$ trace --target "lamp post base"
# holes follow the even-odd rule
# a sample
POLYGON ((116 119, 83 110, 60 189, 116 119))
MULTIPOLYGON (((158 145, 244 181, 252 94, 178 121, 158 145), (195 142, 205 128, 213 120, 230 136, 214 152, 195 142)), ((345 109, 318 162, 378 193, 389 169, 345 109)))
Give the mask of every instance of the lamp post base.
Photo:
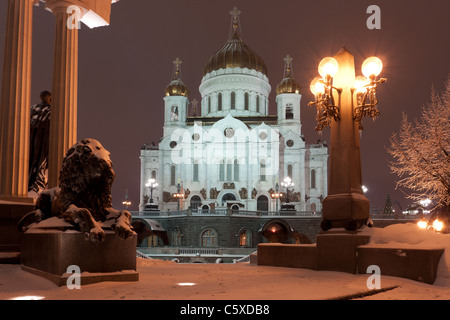
POLYGON ((345 228, 346 230, 353 231, 358 229, 369 222, 370 218, 370 213, 369 200, 364 195, 357 193, 345 193, 343 194, 334 194, 326 197, 323 202, 323 220, 321 224, 321 230, 326 231, 332 228, 345 228))

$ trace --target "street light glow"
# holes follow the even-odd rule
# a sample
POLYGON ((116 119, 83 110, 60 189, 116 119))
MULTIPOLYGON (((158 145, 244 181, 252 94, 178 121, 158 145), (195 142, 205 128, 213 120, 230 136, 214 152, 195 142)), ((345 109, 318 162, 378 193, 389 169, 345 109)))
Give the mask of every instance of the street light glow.
POLYGON ((318 67, 319 74, 324 78, 326 78, 326 76, 330 76, 333 77, 337 74, 338 68, 338 63, 336 59, 332 57, 327 57, 323 59, 322 59, 318 67))
POLYGON ((382 61, 378 58, 374 56, 368 58, 363 62, 362 67, 362 72, 368 79, 372 76, 378 76, 381 72, 383 66, 382 61))

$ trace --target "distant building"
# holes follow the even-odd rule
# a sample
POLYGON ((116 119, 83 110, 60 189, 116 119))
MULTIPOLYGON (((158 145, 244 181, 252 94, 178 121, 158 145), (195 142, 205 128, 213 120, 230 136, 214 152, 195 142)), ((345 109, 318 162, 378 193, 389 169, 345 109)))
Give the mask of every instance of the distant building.
MULTIPOLYGON (((221 209, 230 207, 234 210, 273 211, 277 210, 277 200, 273 195, 277 190, 285 194, 287 190, 280 185, 286 177, 290 177, 294 185, 290 190, 289 199, 298 211, 322 211, 321 201, 327 196, 327 144, 323 141, 308 146, 301 131, 300 104, 301 100, 300 87, 293 76, 291 56, 286 56, 283 80, 276 87, 277 115, 268 115, 269 97, 271 90, 264 60, 245 44, 239 34, 238 11, 232 11, 232 32, 226 44, 212 55, 205 65, 199 89, 201 97, 201 111, 195 104, 189 113, 189 91, 180 78, 181 62, 178 58, 174 61, 173 80, 165 87, 163 136, 157 145, 144 145, 141 150, 140 211, 144 211, 150 200, 150 190, 145 185, 151 177, 159 184, 153 191, 153 201, 161 211, 193 209, 221 209), (181 200, 173 196, 178 193, 184 195, 181 200)), ((280 201, 286 203, 286 194, 280 201)))
POLYGON ((276 87, 277 115, 269 115, 269 96, 271 89, 264 60, 245 44, 239 34, 237 8, 232 13, 232 31, 228 40, 206 63, 200 85, 201 109, 194 99, 190 110, 189 91, 180 78, 181 62, 178 58, 174 61, 173 80, 165 87, 163 135, 158 144, 144 145, 140 152, 141 168, 139 217, 135 217, 133 224, 138 234, 138 241, 142 247, 153 247, 151 251, 154 257, 175 255, 180 260, 181 250, 166 247, 204 248, 184 250, 188 256, 194 252, 207 255, 210 260, 242 256, 252 252, 259 242, 314 243, 321 219, 322 201, 327 195, 327 167, 328 149, 324 140, 308 146, 301 131, 300 105, 301 101, 300 87, 294 78, 291 57, 286 55, 283 79, 276 87), (281 184, 287 176, 294 183, 288 190, 281 184), (145 185, 152 178, 158 185, 151 190, 145 185), (280 193, 284 194, 279 199, 275 196, 280 193), (156 204, 159 211, 154 211, 156 204), (161 246, 166 249, 158 251, 161 246))

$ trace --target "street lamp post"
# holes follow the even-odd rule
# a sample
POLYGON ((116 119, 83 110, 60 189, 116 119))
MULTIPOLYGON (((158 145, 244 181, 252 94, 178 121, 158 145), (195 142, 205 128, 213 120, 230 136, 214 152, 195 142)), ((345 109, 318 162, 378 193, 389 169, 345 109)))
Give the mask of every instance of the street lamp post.
POLYGON ((150 189, 150 203, 153 203, 153 199, 152 194, 153 196, 153 190, 159 185, 157 184, 155 179, 151 178, 152 179, 149 179, 145 186, 150 189))
POLYGON ((126 189, 126 192, 124 201, 121 203, 125 206, 125 210, 128 210, 128 208, 131 204, 131 201, 128 200, 128 189, 126 189))
POLYGON ((278 203, 279 199, 283 194, 279 192, 279 186, 278 181, 275 186, 275 188, 276 192, 271 194, 271 197, 276 199, 276 211, 278 212, 279 207, 278 203))
POLYGON ((181 191, 181 186, 179 182, 177 185, 177 193, 176 193, 172 196, 178 199, 177 202, 177 210, 180 211, 180 203, 182 199, 184 196, 183 192, 182 194, 181 191))
POLYGON ((361 157, 360 152, 360 131, 362 127, 361 122, 364 117, 371 117, 375 119, 378 115, 376 91, 378 85, 385 82, 385 78, 377 78, 382 68, 381 60, 375 57, 368 58, 362 65, 362 71, 365 77, 355 77, 354 57, 347 49, 343 48, 334 56, 323 59, 319 65, 319 72, 321 76, 313 80, 310 87, 315 97, 315 101, 308 104, 315 105, 317 109, 316 119, 318 124, 315 130, 320 131, 326 127, 331 126, 329 168, 328 195, 323 201, 323 217, 321 228, 325 231, 330 229, 343 227, 349 230, 355 230, 370 221, 369 202, 362 189, 361 157))
POLYGON ((286 188, 286 203, 289 203, 289 188, 294 187, 294 183, 293 183, 291 178, 286 176, 281 184, 281 186, 282 186, 286 188))

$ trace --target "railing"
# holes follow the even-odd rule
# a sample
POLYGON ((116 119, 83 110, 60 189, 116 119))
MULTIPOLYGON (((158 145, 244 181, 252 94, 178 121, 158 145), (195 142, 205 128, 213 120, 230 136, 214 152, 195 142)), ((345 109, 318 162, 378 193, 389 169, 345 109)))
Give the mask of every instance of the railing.
POLYGON ((249 262, 250 260, 250 255, 258 252, 256 251, 254 251, 254 252, 239 259, 235 260, 235 263, 240 263, 249 262))
POLYGON ((136 250, 136 256, 140 258, 147 259, 151 259, 151 258, 138 250, 136 250))
POLYGON ((219 249, 209 248, 181 248, 178 250, 178 254, 181 255, 203 255, 201 256, 208 255, 219 255, 219 249))
POLYGON ((161 217, 184 216, 190 216, 188 215, 197 216, 242 216, 265 217, 322 217, 322 212, 300 211, 255 211, 243 210, 221 209, 223 208, 214 210, 208 209, 192 209, 176 211, 131 211, 132 216, 137 218, 140 217, 161 217))

